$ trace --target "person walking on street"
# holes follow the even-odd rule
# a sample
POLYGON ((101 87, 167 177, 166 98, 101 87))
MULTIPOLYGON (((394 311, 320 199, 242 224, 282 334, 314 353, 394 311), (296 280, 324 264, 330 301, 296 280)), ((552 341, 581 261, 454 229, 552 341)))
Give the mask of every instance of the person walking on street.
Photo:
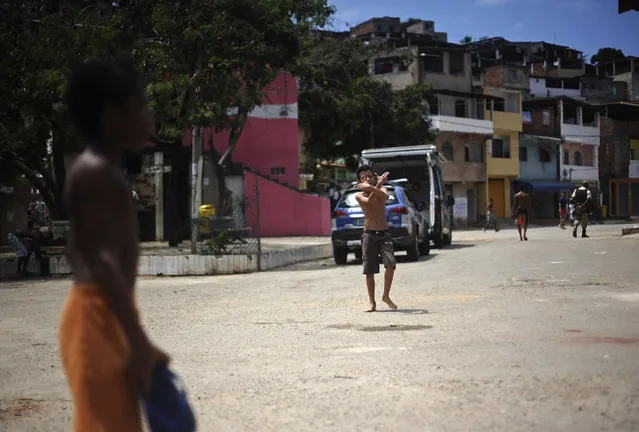
POLYGON ((564 192, 562 192, 559 201, 559 210, 560 222, 559 227, 562 229, 566 229, 565 226, 565 222, 567 211, 567 199, 564 192))
POLYGON ((520 241, 528 241, 527 236, 527 231, 531 206, 530 198, 529 194, 525 192, 523 185, 519 192, 514 197, 514 207, 513 212, 516 216, 516 222, 520 239, 520 241))
POLYGON ((589 221, 589 217, 588 213, 592 202, 592 196, 590 191, 588 182, 584 181, 580 187, 574 190, 571 199, 575 206, 575 211, 576 221, 573 230, 573 237, 577 238, 577 230, 580 225, 582 228, 582 238, 588 238, 586 231, 589 221))
POLYGON ((65 201, 72 225, 67 247, 67 257, 73 270, 73 283, 62 314, 59 331, 60 354, 74 402, 73 431, 104 431, 143 432, 139 399, 148 396, 154 367, 159 364, 167 364, 170 358, 153 344, 143 328, 135 301, 135 289, 139 250, 131 191, 120 167, 120 159, 125 149, 140 149, 147 142, 148 134, 143 85, 136 72, 127 65, 108 62, 96 61, 82 64, 72 74, 67 89, 67 105, 72 118, 88 144, 69 170, 65 187, 65 201))
POLYGON ((494 227, 495 232, 499 231, 494 213, 494 199, 491 197, 487 206, 486 211, 486 223, 484 227, 483 228, 484 233, 486 230, 490 225, 492 223, 494 227))
POLYGON ((357 172, 357 178, 359 182, 355 187, 362 191, 356 195, 356 200, 360 205, 365 217, 365 223, 362 235, 363 272, 366 277, 366 282, 370 304, 368 312, 376 311, 375 290, 375 275, 380 272, 379 258, 385 267, 384 282, 384 289, 382 299, 392 310, 397 310, 396 306, 389 296, 396 266, 392 238, 389 231, 386 216, 386 203, 389 196, 387 190, 382 187, 388 178, 388 171, 378 178, 369 166, 361 166, 357 172))

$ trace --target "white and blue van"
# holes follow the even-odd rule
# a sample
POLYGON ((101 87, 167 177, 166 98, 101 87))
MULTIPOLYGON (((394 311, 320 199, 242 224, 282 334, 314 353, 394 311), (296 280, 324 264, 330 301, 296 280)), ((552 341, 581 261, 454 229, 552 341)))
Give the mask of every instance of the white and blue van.
POLYGON ((369 165, 378 176, 387 171, 392 178, 403 178, 407 181, 402 185, 412 201, 418 204, 429 226, 430 238, 436 247, 442 247, 451 244, 452 240, 453 214, 454 198, 446 193, 441 167, 441 164, 444 160, 434 145, 419 145, 417 146, 394 147, 363 150, 361 156, 359 165, 369 165))

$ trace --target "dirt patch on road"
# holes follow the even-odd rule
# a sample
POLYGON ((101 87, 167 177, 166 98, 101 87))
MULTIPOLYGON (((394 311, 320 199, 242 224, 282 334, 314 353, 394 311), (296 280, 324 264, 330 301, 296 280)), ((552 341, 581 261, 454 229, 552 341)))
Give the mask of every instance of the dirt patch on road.
POLYGON ((360 331, 371 332, 399 331, 409 331, 426 330, 434 327, 431 325, 412 325, 392 324, 384 326, 357 326, 353 324, 335 324, 327 326, 327 328, 341 330, 347 330, 351 329, 360 331))
POLYGON ((628 345, 633 345, 639 343, 639 337, 634 337, 630 338, 626 337, 596 336, 593 336, 591 337, 577 337, 572 339, 573 342, 577 344, 589 345, 598 344, 628 345))
POLYGON ((0 419, 7 419, 11 417, 20 417, 41 412, 41 400, 25 399, 18 399, 13 401, 4 401, 0 402, 0 419))

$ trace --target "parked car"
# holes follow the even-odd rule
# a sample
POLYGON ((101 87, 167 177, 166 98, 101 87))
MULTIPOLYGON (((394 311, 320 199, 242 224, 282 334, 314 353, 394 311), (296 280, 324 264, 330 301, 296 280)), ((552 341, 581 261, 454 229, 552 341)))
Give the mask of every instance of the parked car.
MULTIPOLYGON (((384 186, 388 191, 389 196, 386 206, 386 215, 395 250, 406 251, 409 261, 417 261, 420 255, 428 255, 430 251, 430 226, 421 212, 421 206, 410 199, 404 188, 390 183, 384 186)), ((341 265, 346 264, 349 253, 354 253, 357 259, 362 259, 361 238, 364 227, 364 215, 360 206, 356 199, 356 194, 360 192, 358 189, 353 188, 346 190, 334 209, 332 216, 332 241, 335 264, 341 265)))

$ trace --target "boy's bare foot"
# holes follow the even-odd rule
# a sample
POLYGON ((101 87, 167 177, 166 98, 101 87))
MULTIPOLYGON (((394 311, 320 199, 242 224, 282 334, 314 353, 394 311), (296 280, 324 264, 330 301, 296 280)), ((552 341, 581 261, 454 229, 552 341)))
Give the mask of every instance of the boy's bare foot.
POLYGON ((364 312, 375 312, 376 310, 376 303, 371 303, 370 306, 370 308, 364 312))
POLYGON ((390 298, 391 297, 386 297, 381 299, 388 305, 390 309, 395 310, 398 308, 396 304, 394 304, 390 298))

